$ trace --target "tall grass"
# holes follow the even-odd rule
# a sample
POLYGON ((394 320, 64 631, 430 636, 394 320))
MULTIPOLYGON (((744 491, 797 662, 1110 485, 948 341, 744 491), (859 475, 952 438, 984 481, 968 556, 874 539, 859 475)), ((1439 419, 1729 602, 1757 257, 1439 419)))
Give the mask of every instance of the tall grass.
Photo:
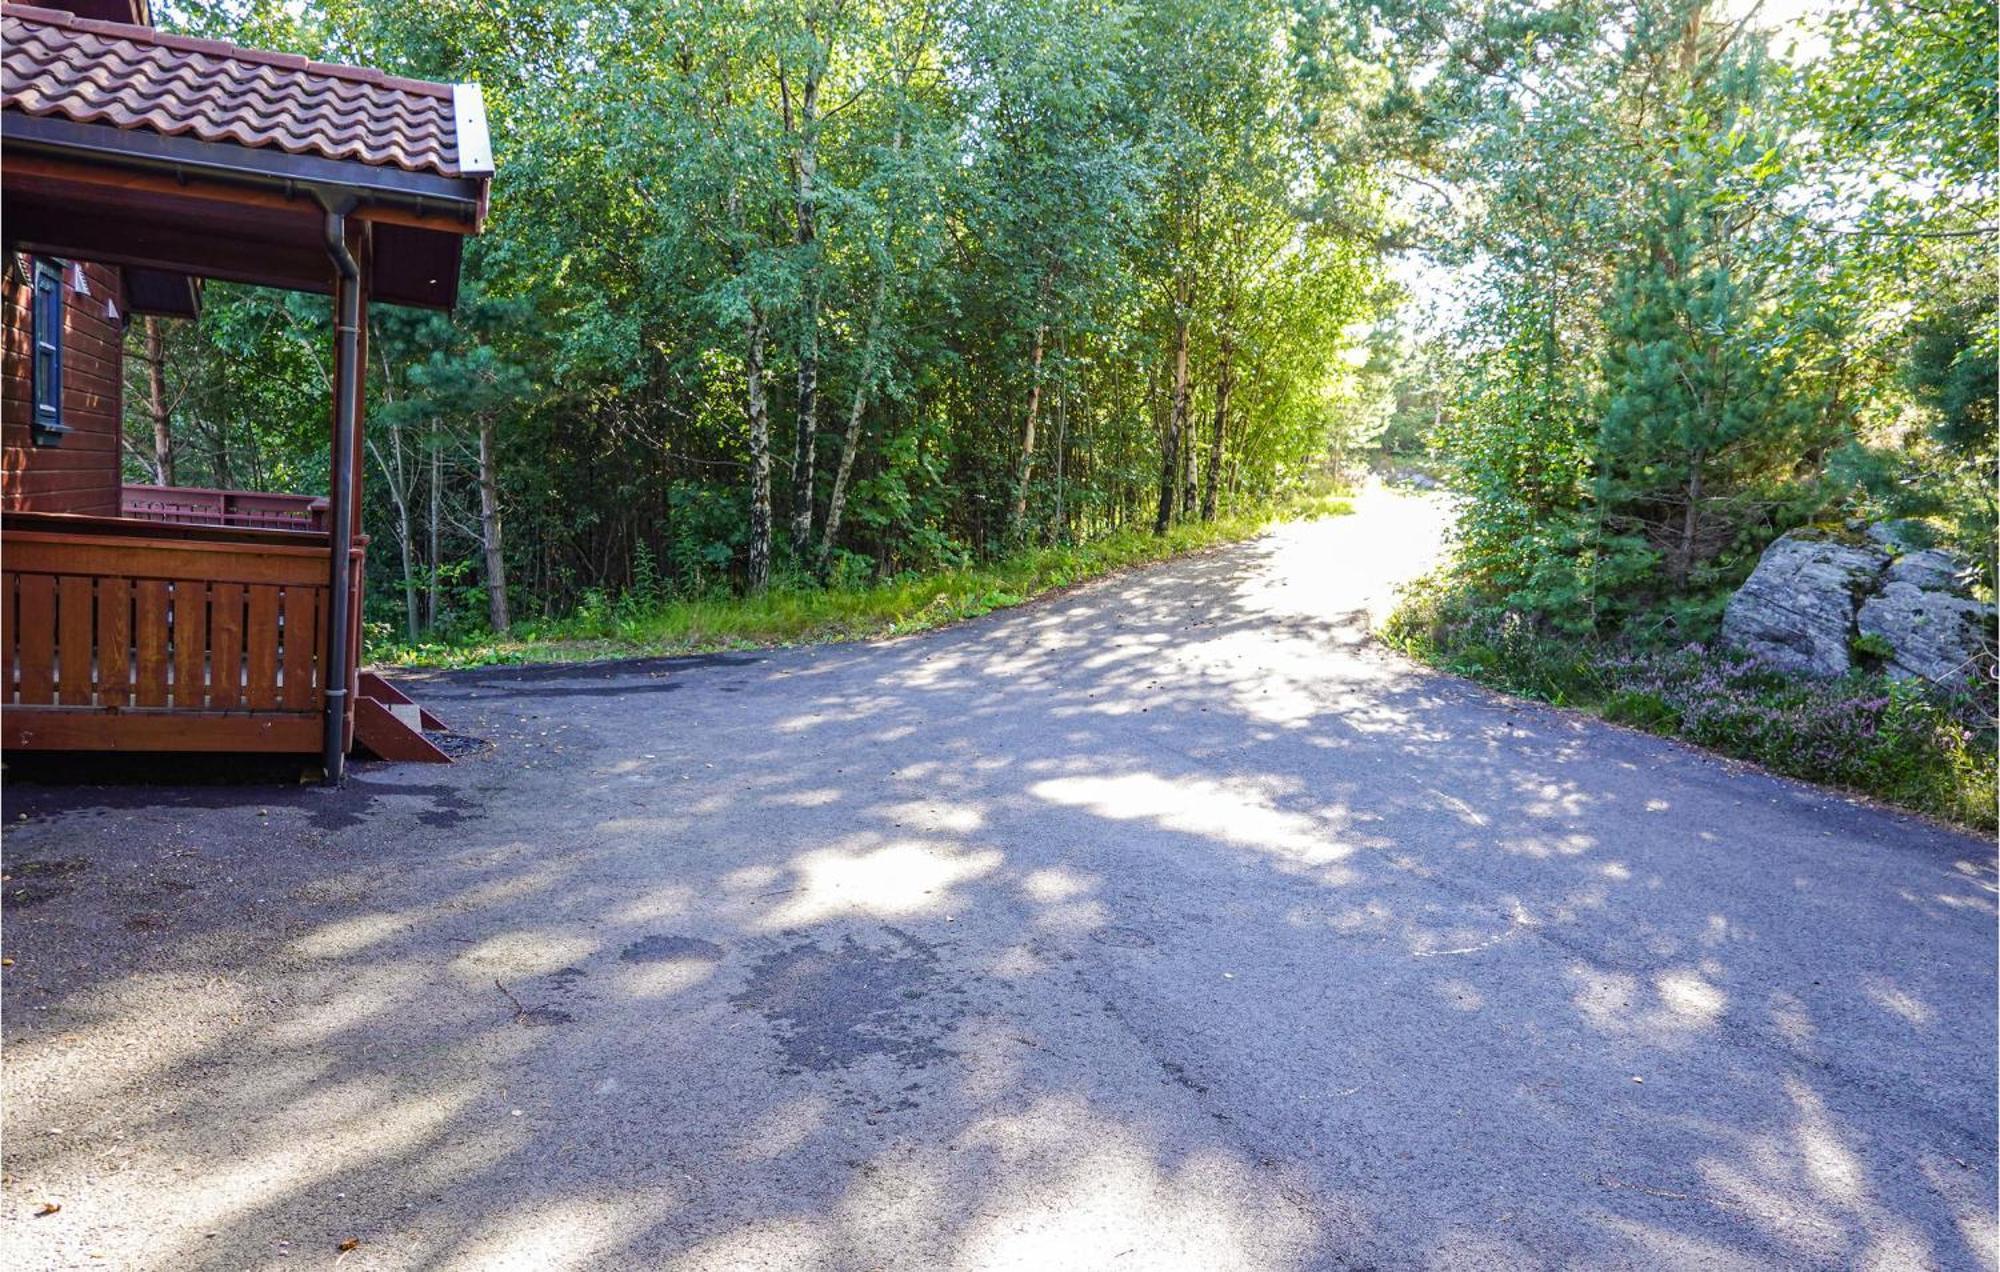
POLYGON ((921 631, 1001 609, 1112 572, 1252 537, 1279 521, 1348 513, 1352 505, 1336 494, 1300 497, 1207 522, 1177 525, 1161 538, 1142 531, 1120 532, 1077 545, 1029 549, 960 570, 898 576, 865 587, 774 587, 762 596, 682 598, 639 604, 628 598, 595 601, 562 618, 523 621, 505 638, 483 633, 456 640, 413 644, 371 640, 367 656, 376 663, 416 667, 463 667, 507 663, 580 661, 859 639, 921 631))

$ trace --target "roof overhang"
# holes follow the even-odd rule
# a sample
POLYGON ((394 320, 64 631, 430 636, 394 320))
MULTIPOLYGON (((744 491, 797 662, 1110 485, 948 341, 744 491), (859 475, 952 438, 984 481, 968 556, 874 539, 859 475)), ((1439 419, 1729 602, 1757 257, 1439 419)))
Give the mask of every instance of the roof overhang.
POLYGON ((478 231, 488 182, 160 134, 0 111, 0 140, 5 146, 4 223, 9 242, 18 248, 135 267, 310 291, 330 291, 332 275, 322 244, 322 215, 328 205, 346 206, 373 234, 372 296, 383 302, 446 310, 456 303, 463 236, 478 231))
POLYGON ((341 190, 353 196, 407 207, 419 213, 437 212, 456 220, 459 233, 477 231, 484 208, 486 180, 475 177, 452 177, 262 148, 244 147, 195 139, 7 111, 0 113, 0 134, 11 148, 54 151, 183 175, 198 175, 263 184, 284 183, 341 190))
MULTIPOLYGON (((144 0, 57 0, 63 10, 0 2, 6 82, 0 93, 0 142, 6 169, 0 199, 5 245, 157 272, 319 291, 331 290, 334 271, 324 245, 328 214, 337 210, 365 233, 372 296, 383 301, 442 309, 455 304, 464 236, 480 232, 493 164, 478 87, 438 83, 164 32, 144 24, 144 0), (101 20, 119 14, 142 18, 139 24, 101 20)), ((183 304, 176 286, 157 290, 169 307, 183 304)))
POLYGON ((65 11, 82 18, 137 25, 151 25, 150 7, 147 0, 37 0, 44 7, 65 11))
POLYGON ((123 270, 127 313, 165 317, 192 318, 199 316, 203 280, 188 274, 134 266, 123 270))

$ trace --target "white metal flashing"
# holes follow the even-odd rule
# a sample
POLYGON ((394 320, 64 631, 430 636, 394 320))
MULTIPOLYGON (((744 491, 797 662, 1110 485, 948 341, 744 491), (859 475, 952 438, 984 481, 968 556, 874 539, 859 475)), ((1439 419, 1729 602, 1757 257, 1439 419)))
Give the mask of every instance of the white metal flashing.
POLYGON ((489 176, 495 171, 481 88, 478 84, 465 83, 453 85, 453 96, 459 176, 489 176))

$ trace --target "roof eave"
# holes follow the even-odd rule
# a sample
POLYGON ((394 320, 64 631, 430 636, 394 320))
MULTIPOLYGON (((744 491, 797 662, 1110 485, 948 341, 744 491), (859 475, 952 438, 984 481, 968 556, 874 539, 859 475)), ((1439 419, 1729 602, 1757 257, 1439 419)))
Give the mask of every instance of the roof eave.
POLYGON ((478 233, 484 216, 489 179, 484 176, 453 177, 264 148, 245 147, 96 124, 82 124, 56 116, 36 116, 9 109, 0 113, 0 136, 9 146, 92 158, 98 161, 257 184, 340 190, 362 199, 438 215, 440 231, 478 233))

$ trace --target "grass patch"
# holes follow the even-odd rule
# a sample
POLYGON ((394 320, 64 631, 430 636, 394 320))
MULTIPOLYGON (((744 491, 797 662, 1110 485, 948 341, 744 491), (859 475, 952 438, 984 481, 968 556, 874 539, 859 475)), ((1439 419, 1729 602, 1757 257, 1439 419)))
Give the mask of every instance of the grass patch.
POLYGON ((1435 576, 1410 588, 1382 632, 1388 643, 1419 660, 1512 693, 1594 712, 1609 720, 1689 741, 1803 780, 1840 787, 1990 834, 1996 827, 1996 738, 1989 704, 1863 671, 1833 682, 1794 678, 1760 662, 1696 645, 1664 650, 1547 635, 1517 613, 1482 603, 1435 576))
POLYGON ((860 639, 924 631, 1004 608, 1113 572, 1249 538, 1279 522, 1351 512, 1351 503, 1336 495, 1315 495, 1203 523, 1179 525, 1160 538, 1143 531, 1121 532, 1075 546, 1030 549, 961 570, 897 577, 863 588, 774 588, 762 596, 676 599, 648 608, 613 602, 561 618, 524 621, 506 638, 484 634, 451 641, 411 644, 370 641, 368 659, 391 666, 457 668, 498 664, 562 662, 693 653, 860 639))

